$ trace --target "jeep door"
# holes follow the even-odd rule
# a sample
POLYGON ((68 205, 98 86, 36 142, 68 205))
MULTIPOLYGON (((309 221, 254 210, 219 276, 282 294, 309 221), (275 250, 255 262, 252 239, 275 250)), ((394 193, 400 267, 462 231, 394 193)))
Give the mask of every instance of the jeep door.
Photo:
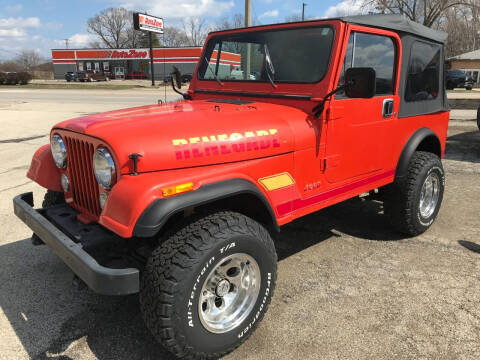
POLYGON ((345 72, 349 67, 372 67, 376 72, 376 92, 373 98, 347 98, 344 92, 337 93, 330 103, 327 118, 326 156, 324 161, 325 177, 329 183, 336 183, 355 178, 362 178, 381 171, 386 167, 386 156, 392 147, 389 139, 391 126, 397 115, 399 100, 397 93, 398 73, 401 46, 399 37, 395 33, 352 25, 347 30, 348 41, 343 50, 342 63, 338 68, 337 81, 338 85, 342 85, 345 72))

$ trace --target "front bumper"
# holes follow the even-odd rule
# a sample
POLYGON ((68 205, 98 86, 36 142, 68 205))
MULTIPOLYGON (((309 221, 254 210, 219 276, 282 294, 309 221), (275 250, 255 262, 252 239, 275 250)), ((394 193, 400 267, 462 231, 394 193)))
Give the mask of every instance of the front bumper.
POLYGON ((46 244, 64 261, 67 266, 94 291, 100 294, 107 295, 123 295, 135 293, 139 292, 139 270, 135 268, 114 269, 102 266, 88 253, 84 250, 81 244, 75 242, 39 212, 33 208, 33 194, 30 192, 16 196, 13 201, 15 215, 21 219, 46 244))

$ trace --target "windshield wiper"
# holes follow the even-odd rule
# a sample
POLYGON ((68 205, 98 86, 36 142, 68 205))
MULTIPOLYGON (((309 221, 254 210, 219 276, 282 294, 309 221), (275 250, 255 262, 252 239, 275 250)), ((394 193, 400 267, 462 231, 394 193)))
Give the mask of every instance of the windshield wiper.
POLYGON ((271 85, 275 88, 277 87, 274 81, 275 70, 270 55, 267 44, 265 43, 264 45, 265 61, 264 61, 266 73, 271 85))
POLYGON ((223 86, 223 83, 218 78, 214 71, 211 68, 208 60, 205 55, 202 57, 208 69, 209 69, 212 74, 214 78, 220 86, 223 86))

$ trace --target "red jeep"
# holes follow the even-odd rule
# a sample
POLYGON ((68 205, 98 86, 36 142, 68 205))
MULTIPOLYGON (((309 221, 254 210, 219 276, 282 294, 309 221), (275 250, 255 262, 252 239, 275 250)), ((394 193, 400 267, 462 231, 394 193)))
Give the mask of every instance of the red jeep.
POLYGON ((440 159, 444 153, 449 114, 444 88, 444 34, 396 16, 374 15, 272 25, 210 33, 201 59, 183 101, 140 107, 81 117, 58 124, 51 130, 51 144, 41 147, 34 156, 27 176, 48 190, 42 208, 34 210, 32 192, 14 198, 14 211, 34 232, 34 244, 46 243, 94 292, 116 295, 140 292, 140 305, 147 327, 166 348, 180 358, 215 358, 235 349, 254 331, 266 312, 275 288, 277 258, 272 235, 290 221, 377 188, 384 199, 385 218, 389 218, 396 229, 411 237, 425 232, 437 217, 444 191, 444 173, 440 159), (110 264, 121 257, 126 265, 110 264))

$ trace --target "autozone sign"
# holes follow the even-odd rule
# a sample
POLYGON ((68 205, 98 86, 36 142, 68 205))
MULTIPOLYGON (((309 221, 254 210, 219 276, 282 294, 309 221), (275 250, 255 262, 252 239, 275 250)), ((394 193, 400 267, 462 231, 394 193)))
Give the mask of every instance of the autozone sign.
POLYGON ((134 13, 134 27, 136 30, 151 31, 149 32, 163 33, 164 24, 162 18, 155 17, 148 15, 140 13, 134 13))
POLYGON ((121 59, 126 58, 147 58, 148 52, 146 51, 138 51, 134 49, 129 49, 131 50, 114 50, 110 52, 111 54, 110 58, 117 59, 117 58, 121 59))

